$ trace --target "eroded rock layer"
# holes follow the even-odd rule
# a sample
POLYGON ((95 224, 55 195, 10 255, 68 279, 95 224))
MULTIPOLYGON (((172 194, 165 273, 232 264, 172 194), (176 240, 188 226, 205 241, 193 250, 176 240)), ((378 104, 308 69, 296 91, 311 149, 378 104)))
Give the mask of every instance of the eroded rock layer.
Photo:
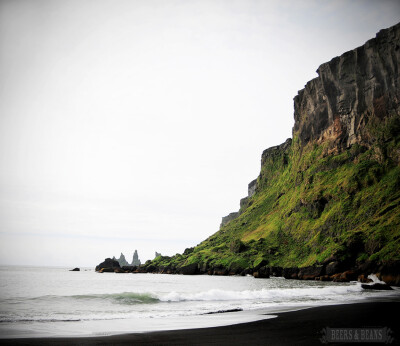
POLYGON ((385 121, 389 118, 400 113, 400 84, 399 75, 400 53, 400 26, 399 24, 388 29, 382 30, 372 39, 362 46, 347 52, 320 66, 317 71, 318 77, 308 82, 304 89, 300 90, 294 100, 294 114, 295 122, 292 135, 299 137, 302 146, 311 141, 330 141, 332 151, 340 151, 356 143, 370 147, 376 140, 375 125, 385 121))

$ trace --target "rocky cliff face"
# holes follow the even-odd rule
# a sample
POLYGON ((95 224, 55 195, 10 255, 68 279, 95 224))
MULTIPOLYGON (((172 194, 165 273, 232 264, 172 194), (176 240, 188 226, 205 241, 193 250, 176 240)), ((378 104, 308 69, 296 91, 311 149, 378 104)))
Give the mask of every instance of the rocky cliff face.
POLYGON ((222 227, 227 224, 231 221, 235 219, 240 215, 239 212, 233 212, 223 217, 222 218, 221 222, 220 227, 222 227))
POLYGON ((154 272, 197 274, 204 273, 215 275, 252 274, 256 277, 283 276, 287 278, 343 281, 356 280, 365 281, 368 274, 374 273, 387 283, 400 285, 400 84, 399 78, 400 28, 400 24, 380 32, 363 46, 342 55, 320 66, 317 77, 306 84, 294 99, 294 118, 293 139, 286 140, 283 144, 267 149, 262 153, 260 176, 248 185, 248 196, 240 200, 240 210, 223 218, 220 230, 195 247, 173 257, 159 256, 143 269, 154 272))
MULTIPOLYGON (((323 64, 317 69, 318 77, 308 82, 304 89, 300 90, 294 100, 294 117, 293 138, 299 138, 300 150, 309 143, 326 144, 327 154, 340 153, 356 144, 370 148, 378 142, 387 142, 394 138, 400 131, 400 125, 398 119, 400 112, 400 23, 390 28, 382 30, 372 39, 367 42, 362 46, 334 58, 329 62, 323 64), (380 132, 383 123, 389 130, 380 132)), ((250 198, 261 188, 267 185, 266 171, 275 169, 277 164, 287 164, 293 139, 288 139, 283 144, 266 149, 262 154, 261 161, 262 169, 259 178, 252 181, 248 186, 248 196, 240 200, 240 211, 231 213, 222 218, 221 228, 237 218, 249 207, 250 198)), ((396 162, 400 164, 400 150, 392 150, 388 152, 379 147, 375 147, 375 154, 381 163, 388 156, 396 162)))
POLYGON ((362 46, 347 52, 320 66, 317 71, 318 77, 308 82, 304 89, 300 90, 294 100, 294 114, 295 122, 292 135, 300 139, 301 147, 312 141, 320 142, 330 141, 330 151, 339 152, 356 143, 369 147, 375 142, 374 128, 376 124, 386 122, 395 115, 400 113, 400 81, 399 77, 400 55, 400 23, 388 29, 382 30, 372 39, 362 46))

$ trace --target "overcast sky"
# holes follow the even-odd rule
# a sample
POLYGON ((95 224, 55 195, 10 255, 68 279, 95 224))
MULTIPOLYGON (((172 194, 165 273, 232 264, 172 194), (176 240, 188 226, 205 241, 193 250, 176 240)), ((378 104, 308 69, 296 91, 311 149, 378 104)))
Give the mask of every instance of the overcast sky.
POLYGON ((94 266, 104 259, 123 252, 130 262, 136 248, 142 261, 153 258, 155 250, 169 256, 197 244, 217 231, 222 217, 239 208, 239 200, 247 195, 247 184, 259 174, 261 152, 268 147, 280 144, 290 136, 293 124, 293 96, 314 76, 319 65, 347 51, 363 44, 381 29, 396 24, 400 18, 400 1, 304 1, 136 0, 126 1, 88 0, 64 1, 41 0, 0 0, 0 264, 94 266))

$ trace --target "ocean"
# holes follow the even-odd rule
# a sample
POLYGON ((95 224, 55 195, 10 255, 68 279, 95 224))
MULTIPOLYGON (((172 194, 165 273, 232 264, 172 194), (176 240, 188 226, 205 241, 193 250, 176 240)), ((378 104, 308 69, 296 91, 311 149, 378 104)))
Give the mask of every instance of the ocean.
POLYGON ((283 278, 255 279, 250 276, 210 276, 206 275, 192 276, 152 274, 135 274, 97 273, 92 269, 83 269, 79 272, 71 272, 67 268, 45 267, 11 267, 0 267, 0 338, 67 336, 94 336, 138 332, 219 326, 271 318, 278 312, 329 304, 348 303, 367 299, 388 298, 399 298, 400 290, 388 291, 367 291, 362 289, 360 284, 355 282, 347 283, 289 280, 283 278))

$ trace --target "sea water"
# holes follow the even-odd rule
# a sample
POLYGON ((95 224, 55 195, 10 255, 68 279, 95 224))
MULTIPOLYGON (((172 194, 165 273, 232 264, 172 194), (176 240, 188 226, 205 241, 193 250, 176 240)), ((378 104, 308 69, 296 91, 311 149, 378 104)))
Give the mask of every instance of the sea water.
POLYGON ((0 338, 11 337, 42 336, 83 336, 191 328, 218 326, 259 320, 274 317, 274 313, 287 310, 291 310, 321 305, 351 302, 380 297, 399 297, 399 291, 374 292, 363 290, 358 282, 342 283, 290 280, 282 278, 256 279, 250 276, 210 276, 206 275, 192 276, 152 274, 135 274, 97 273, 92 269, 83 269, 79 272, 71 272, 67 268, 41 267, 0 267, 0 338))

